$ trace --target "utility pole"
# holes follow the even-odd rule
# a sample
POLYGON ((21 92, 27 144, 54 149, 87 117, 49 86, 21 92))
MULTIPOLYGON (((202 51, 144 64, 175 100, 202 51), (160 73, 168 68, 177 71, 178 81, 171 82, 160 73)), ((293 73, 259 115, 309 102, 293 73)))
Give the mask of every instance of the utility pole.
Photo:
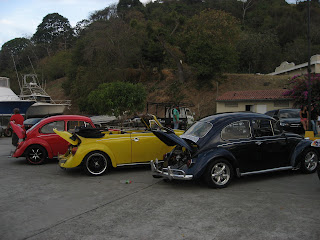
POLYGON ((308 0, 308 6, 307 10, 308 18, 308 24, 307 22, 308 27, 307 31, 308 45, 308 70, 307 68, 308 74, 308 113, 309 111, 308 118, 308 130, 310 131, 312 130, 311 123, 311 95, 312 91, 311 82, 311 66, 310 59, 311 52, 310 29, 310 0, 308 0))

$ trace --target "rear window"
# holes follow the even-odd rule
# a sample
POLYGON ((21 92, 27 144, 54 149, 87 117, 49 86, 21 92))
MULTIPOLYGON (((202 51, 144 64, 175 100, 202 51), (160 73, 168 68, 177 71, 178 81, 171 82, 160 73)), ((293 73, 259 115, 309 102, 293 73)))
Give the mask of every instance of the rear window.
POLYGON ((195 122, 185 133, 185 135, 189 135, 200 138, 204 137, 210 130, 212 128, 212 124, 211 123, 203 122, 195 122))

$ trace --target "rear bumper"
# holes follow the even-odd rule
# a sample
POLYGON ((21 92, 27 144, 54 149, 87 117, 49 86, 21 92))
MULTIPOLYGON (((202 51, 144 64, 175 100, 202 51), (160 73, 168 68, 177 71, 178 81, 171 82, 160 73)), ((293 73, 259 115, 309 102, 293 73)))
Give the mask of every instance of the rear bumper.
POLYGON ((153 175, 155 175, 170 179, 170 180, 174 179, 183 180, 191 180, 193 179, 193 175, 186 174, 183 170, 177 169, 173 169, 169 166, 166 168, 161 168, 160 170, 159 165, 157 158, 154 162, 152 159, 150 163, 151 167, 151 171, 153 172, 153 175))

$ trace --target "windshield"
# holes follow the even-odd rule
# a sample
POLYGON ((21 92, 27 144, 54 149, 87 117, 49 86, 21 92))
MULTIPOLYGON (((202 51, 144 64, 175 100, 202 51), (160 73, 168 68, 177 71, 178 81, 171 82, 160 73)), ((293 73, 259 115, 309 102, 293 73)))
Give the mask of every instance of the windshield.
POLYGON ((212 124, 207 122, 196 122, 183 134, 185 135, 189 135, 200 138, 204 137, 210 130, 212 128, 212 124))
POLYGON ((38 122, 30 128, 28 129, 26 133, 27 133, 33 129, 39 124, 40 124, 41 121, 38 122))
POLYGON ((282 118, 300 118, 299 114, 300 110, 298 109, 293 109, 291 110, 281 110, 280 113, 279 117, 282 118))

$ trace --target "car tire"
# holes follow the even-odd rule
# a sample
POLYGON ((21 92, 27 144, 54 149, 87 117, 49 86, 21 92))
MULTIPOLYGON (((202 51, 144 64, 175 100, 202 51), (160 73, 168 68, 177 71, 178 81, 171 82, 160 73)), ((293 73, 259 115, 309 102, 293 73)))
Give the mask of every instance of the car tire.
POLYGON ((12 130, 10 127, 8 130, 7 128, 4 132, 4 136, 7 137, 11 137, 12 135, 12 130))
POLYGON ((204 175, 204 178, 208 186, 212 188, 224 188, 228 186, 232 179, 234 174, 233 173, 233 168, 231 164, 225 159, 220 158, 213 161, 209 164, 204 175))
POLYGON ((44 163, 47 158, 47 152, 45 148, 40 145, 32 145, 28 147, 25 153, 25 156, 28 163, 34 165, 39 165, 44 163))
POLYGON ((87 154, 84 160, 83 164, 85 173, 91 176, 96 176, 104 174, 111 166, 111 162, 109 157, 104 153, 99 151, 95 151, 87 154))
POLYGON ((310 173, 314 173, 317 169, 319 159, 319 155, 317 151, 313 149, 309 148, 304 150, 301 156, 301 167, 300 167, 302 172, 305 173, 309 174, 310 173))

